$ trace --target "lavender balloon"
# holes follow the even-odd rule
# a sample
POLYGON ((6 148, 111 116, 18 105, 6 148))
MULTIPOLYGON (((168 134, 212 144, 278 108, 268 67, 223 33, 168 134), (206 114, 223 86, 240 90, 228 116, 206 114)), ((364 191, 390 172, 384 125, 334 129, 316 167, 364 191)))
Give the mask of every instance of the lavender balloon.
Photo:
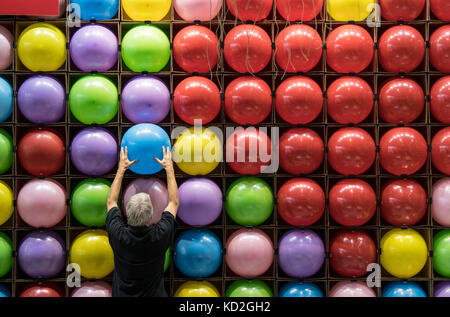
POLYGON ((170 110, 170 93, 168 88, 165 83, 156 77, 152 76, 142 76, 132 79, 123 89, 121 102, 123 113, 128 119, 134 123, 159 123, 167 116, 170 110))
POLYGON ((278 254, 279 265, 284 272, 291 277, 302 278, 310 277, 317 273, 321 268, 325 258, 325 248, 322 239, 314 232, 310 230, 301 230, 295 229, 289 231, 283 235, 279 243, 278 254))
POLYGON ((432 200, 431 211, 434 221, 441 225, 446 227, 450 227, 450 177, 443 177, 433 184, 432 191, 432 200))
POLYGON ((440 282, 434 285, 434 297, 450 297, 450 281, 442 281, 444 282, 440 282))
POLYGON ((111 285, 105 282, 101 281, 96 281, 92 282, 86 282, 82 283, 80 287, 75 290, 72 294, 71 297, 112 297, 112 289, 111 285))

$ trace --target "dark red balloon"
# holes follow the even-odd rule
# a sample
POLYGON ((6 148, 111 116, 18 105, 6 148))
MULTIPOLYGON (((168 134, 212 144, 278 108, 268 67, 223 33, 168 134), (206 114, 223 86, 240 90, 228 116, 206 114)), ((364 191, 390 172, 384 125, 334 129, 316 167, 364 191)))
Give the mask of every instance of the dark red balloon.
POLYGON ((209 123, 219 114, 221 107, 221 99, 219 90, 216 84, 207 78, 198 76, 194 76, 192 77, 188 77, 178 84, 174 92, 173 104, 176 114, 186 123, 193 125, 195 119, 201 119, 203 124, 209 123))
POLYGON ((281 168, 290 174, 298 175, 301 174, 309 174, 313 172, 322 164, 324 157, 324 145, 320 136, 312 130, 307 128, 293 128, 282 134, 279 143, 279 161, 281 168))
POLYGON ((433 32, 430 38, 430 61, 434 68, 441 72, 450 72, 450 25, 444 25, 433 32))
POLYGON ((377 257, 376 246, 372 238, 368 234, 363 231, 358 230, 354 231, 345 230, 341 230, 331 238, 330 245, 330 266, 332 270, 342 277, 355 278, 364 276, 368 273, 367 266, 371 263, 376 263, 377 257))
POLYGON ((272 55, 272 44, 270 38, 264 29, 256 25, 243 24, 237 26, 230 30, 226 36, 224 44, 224 56, 226 61, 231 68, 238 72, 243 73, 247 72, 254 73, 260 72, 267 66, 271 59, 272 55))
POLYGON ((401 127, 388 130, 381 138, 380 143, 380 152, 379 156, 381 166, 389 173, 396 175, 408 175, 416 173, 424 164, 427 159, 427 144, 423 136, 415 129, 407 127, 401 127))
POLYGON ((436 81, 432 87, 430 94, 430 106, 431 112, 435 119, 443 123, 450 124, 450 76, 445 76, 436 81))
POLYGON ((64 297, 64 295, 61 290, 59 286, 55 284, 50 282, 45 282, 47 283, 34 283, 30 284, 24 289, 20 295, 20 297, 64 297))
POLYGON ((378 113, 382 120, 388 123, 410 123, 416 120, 423 111, 425 103, 425 96, 422 88, 416 81, 406 78, 397 78, 387 81, 381 88, 379 94, 378 109, 378 113))
POLYGON ((49 176, 61 170, 65 164, 66 154, 63 140, 58 134, 58 133, 48 129, 38 128, 29 131, 20 141, 18 147, 18 159, 22 167, 29 173, 36 176, 49 176))
POLYGON ((323 5, 323 0, 277 0, 276 3, 278 13, 287 21, 309 21, 315 18, 319 13, 322 9, 323 5))
POLYGON ((399 26, 394 26, 385 31, 381 36, 378 43, 378 59, 380 64, 384 69, 385 71, 397 73, 402 72, 410 72, 415 70, 419 66, 423 59, 425 54, 425 44, 424 39, 418 30, 410 26, 404 25, 397 25, 399 26))
POLYGON ((397 179, 389 181, 383 185, 381 192, 381 217, 392 226, 412 226, 418 223, 424 216, 427 210, 427 196, 425 191, 421 185, 417 181, 409 179, 397 179))
POLYGON ((360 26, 348 24, 335 28, 328 36, 326 42, 326 55, 327 63, 334 71, 342 73, 359 73, 368 67, 373 59, 374 51, 374 42, 369 32, 360 26))
POLYGON ((345 76, 337 79, 327 88, 327 111, 331 118, 335 121, 342 124, 347 124, 352 123, 356 124, 361 122, 366 119, 373 109, 374 99, 373 91, 369 84, 364 80, 358 77, 350 76, 345 76))
POLYGON ((313 69, 321 59, 322 55, 322 40, 318 32, 310 26, 302 24, 297 24, 286 27, 276 36, 276 49, 275 58, 277 63, 284 71, 291 72, 307 72, 313 69))
POLYGON ((443 21, 450 21, 450 1, 446 0, 430 0, 430 7, 433 14, 439 19, 443 21))
POLYGON ((271 12, 272 12, 273 0, 226 0, 227 6, 231 14, 242 21, 259 21, 263 20, 268 17, 271 12))
POLYGON ((293 178, 282 185, 277 194, 277 211, 281 218, 292 226, 308 226, 317 222, 323 215, 325 207, 325 195, 322 188, 313 180, 304 178, 293 178))
POLYGON ((381 9, 381 15, 385 20, 392 21, 411 21, 416 19, 420 14, 423 10, 425 6, 425 0, 379 0, 379 4, 381 9))
POLYGON ((375 154, 376 150, 374 140, 368 132, 360 128, 352 127, 338 129, 328 140, 328 162, 333 169, 340 174, 347 175, 358 175, 367 171, 372 165, 375 159, 375 154))
POLYGON ((450 175, 450 126, 442 129, 433 137, 431 147, 432 145, 432 153, 431 151, 432 162, 435 168, 436 168, 441 172, 447 175, 450 175))
POLYGON ((276 110, 279 116, 285 121, 291 124, 306 124, 311 122, 318 117, 322 110, 323 106, 323 94, 321 89, 317 83, 308 77, 302 76, 295 76, 284 80, 278 87, 276 91, 275 104, 276 110))
POLYGON ((361 226, 368 222, 373 216, 376 210, 376 194, 372 187, 365 181, 358 179, 344 179, 335 184, 331 189, 329 193, 329 209, 330 215, 338 224, 345 226, 361 226))
POLYGON ((272 108, 272 92, 270 86, 263 80, 257 77, 245 76, 233 80, 227 87, 225 93, 225 112, 232 121, 242 125, 255 125, 266 119, 271 112, 272 108))

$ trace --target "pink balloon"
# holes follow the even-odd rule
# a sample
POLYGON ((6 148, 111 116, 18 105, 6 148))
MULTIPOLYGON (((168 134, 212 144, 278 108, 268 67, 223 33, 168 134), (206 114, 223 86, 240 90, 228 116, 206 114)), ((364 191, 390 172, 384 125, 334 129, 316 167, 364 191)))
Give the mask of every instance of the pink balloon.
POLYGON ((270 238, 262 231, 259 229, 254 228, 250 229, 241 229, 236 231, 228 238, 226 246, 226 262, 229 268, 236 274, 246 278, 255 278, 265 273, 270 267, 273 262, 274 254, 273 244, 270 238))
POLYGON ((222 6, 222 0, 174 0, 173 4, 176 12, 183 20, 188 21, 208 21, 213 19, 219 12, 222 6))
POLYGON ((431 210, 433 218, 438 223, 443 226, 450 227, 450 177, 446 177, 439 180, 433 184, 432 191, 432 201, 431 210))
POLYGON ((14 38, 10 31, 4 27, 0 25, 0 70, 4 70, 10 67, 11 63, 12 64, 14 52, 13 54, 13 42, 14 38))
POLYGON ((47 228, 52 227, 59 223, 65 216, 67 211, 67 207, 66 203, 67 199, 66 192, 63 186, 59 183, 51 179, 33 179, 24 185, 19 192, 17 199, 17 207, 19 216, 29 225, 36 228, 47 228))
POLYGON ((352 281, 342 281, 335 284, 330 291, 329 297, 376 297, 376 294, 374 290, 370 288, 364 283, 360 281, 350 282, 352 281))
POLYGON ((101 281, 97 281, 93 282, 85 282, 81 284, 81 286, 74 291, 72 292, 71 297, 112 297, 112 289, 111 285, 105 282, 101 281))

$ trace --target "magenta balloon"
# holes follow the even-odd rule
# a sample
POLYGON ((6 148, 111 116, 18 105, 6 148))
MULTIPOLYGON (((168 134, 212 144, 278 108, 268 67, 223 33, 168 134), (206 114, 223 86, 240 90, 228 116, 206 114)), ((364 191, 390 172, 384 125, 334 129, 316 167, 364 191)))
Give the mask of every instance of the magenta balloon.
POLYGON ((157 223, 161 218, 161 216, 168 204, 168 193, 167 188, 164 182, 159 179, 155 178, 143 179, 145 178, 139 178, 132 181, 126 188, 123 195, 123 209, 125 210, 127 204, 130 198, 134 195, 140 193, 145 193, 149 194, 153 207, 153 217, 151 221, 151 225, 157 223))
POLYGON ((0 70, 4 70, 10 67, 12 63, 14 54, 13 49, 13 44, 14 38, 10 31, 4 27, 0 25, 0 70))
POLYGON ((376 297, 376 294, 374 290, 370 288, 364 283, 360 281, 342 281, 335 284, 330 290, 329 297, 376 297))
POLYGON ((431 210, 433 219, 438 223, 443 226, 450 227, 450 177, 446 177, 439 180, 433 184, 432 191, 432 201, 431 210))
POLYGON ((47 228, 52 227, 59 223, 65 217, 67 210, 66 200, 67 200, 66 192, 63 186, 59 183, 51 179, 33 179, 25 184, 20 190, 17 199, 17 208, 19 216, 29 225, 36 228, 47 228))
POLYGON ((89 282, 89 281, 81 284, 81 286, 74 291, 72 292, 71 297, 112 297, 112 289, 111 285, 105 282, 101 281, 89 282))
POLYGON ((255 278, 265 273, 269 269, 273 262, 274 256, 274 249, 273 244, 269 236, 260 229, 253 228, 251 229, 241 229, 236 231, 228 238, 226 246, 226 257, 225 257, 227 265, 234 273, 245 278, 255 278))

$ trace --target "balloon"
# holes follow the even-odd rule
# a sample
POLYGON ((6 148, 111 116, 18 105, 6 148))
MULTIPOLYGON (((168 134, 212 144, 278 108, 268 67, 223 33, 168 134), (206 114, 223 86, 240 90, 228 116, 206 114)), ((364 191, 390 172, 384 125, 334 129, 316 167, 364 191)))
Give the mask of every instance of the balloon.
POLYGON ((14 55, 14 51, 13 44, 14 38, 12 34, 8 29, 3 26, 0 26, 0 70, 5 70, 11 67, 14 55))
POLYGON ((221 106, 221 101, 220 92, 216 84, 208 78, 197 76, 189 77, 180 82, 175 89, 173 99, 173 106, 176 113, 183 121, 193 126, 196 120, 201 120, 201 124, 207 124, 217 117, 220 112, 221 106))
POLYGON ((275 59, 277 63, 284 71, 291 72, 307 72, 313 69, 319 62, 322 56, 322 40, 318 32, 310 26, 302 24, 297 24, 286 27, 278 34, 275 41, 276 45, 275 59))
POLYGON ((362 21, 366 19, 369 15, 375 8, 376 4, 376 0, 327 0, 327 9, 328 13, 332 19, 339 21, 362 21))
POLYGON ((236 231, 227 239, 226 248, 226 264, 234 273, 245 278, 254 278, 264 274, 272 265, 274 256, 274 249, 272 241, 264 231, 254 228, 252 229, 241 229, 236 231))
POLYGON ((432 189, 432 199, 431 210, 432 216, 434 221, 443 226, 450 227, 450 178, 446 177, 447 178, 442 178, 433 184, 432 189))
MULTIPOLYGON (((374 54, 374 42, 369 32, 362 27, 357 25, 347 24, 338 27, 331 31, 327 37, 326 42, 326 57, 327 63, 334 71, 342 73, 358 73, 363 71, 371 64, 374 54)), ((356 0, 344 0, 344 2, 354 1, 356 0)), ((330 1, 328 5, 330 8, 330 1)))
POLYGON ((331 297, 376 297, 376 293, 373 289, 368 287, 366 283, 361 281, 342 281, 338 282, 332 287, 328 296, 331 297))
POLYGON ((103 227, 105 224, 108 211, 106 207, 107 198, 110 190, 111 183, 104 179, 86 179, 77 184, 72 193, 71 200, 71 211, 76 220, 84 226, 91 227, 103 227))
POLYGON ((18 57, 25 67, 34 72, 39 71, 55 71, 62 67, 66 60, 66 39, 64 33, 54 25, 46 23, 33 23, 22 31, 18 39, 17 50, 18 57))
POLYGON ((112 297, 112 289, 111 285, 105 282, 101 281, 97 281, 93 282, 87 281, 88 282, 83 282, 80 287, 75 289, 76 290, 72 292, 71 297, 112 297))
POLYGON ((12 295, 10 289, 1 284, 0 285, 0 298, 11 297, 12 295))
POLYGON ((11 169, 13 158, 13 141, 11 135, 5 130, 1 128, 0 129, 0 174, 2 174, 6 172, 11 169))
POLYGON ((269 218, 273 211, 274 206, 272 189, 269 186, 264 180, 254 177, 243 177, 234 181, 227 190, 226 195, 226 200, 225 204, 226 210, 231 219, 238 224, 244 226, 256 226, 262 224, 269 218))
POLYGON ((81 70, 87 72, 96 71, 103 72, 110 70, 118 61, 118 40, 116 35, 109 29, 101 25, 92 25, 86 25, 75 32, 70 41, 70 55, 75 65, 81 70))
POLYGON ((277 196, 277 211, 281 218, 289 224, 293 226, 308 226, 312 225, 321 219, 325 209, 325 195, 323 189, 314 180, 305 178, 293 178, 284 183, 279 190, 277 196))
POLYGON ((258 280, 235 280, 226 290, 225 297, 273 297, 273 293, 271 288, 264 281, 258 280))
POLYGON ((425 0, 380 0, 379 3, 381 11, 381 15, 385 20, 392 21, 412 21, 416 19, 424 9, 425 5, 425 0))
MULTIPOLYGON (((0 77, 0 122, 4 122, 5 121, 9 118, 11 117, 13 110, 13 90, 11 84, 6 80, 0 77)), ((1 64, 1 59, 0 62, 1 64)))
POLYGON ((323 0, 277 0, 276 3, 278 13, 287 21, 309 21, 315 19, 317 15, 321 12, 323 5, 323 0))
MULTIPOLYGON (((155 26, 149 25, 140 25, 133 28, 126 33, 122 40, 121 46, 122 50, 121 52, 123 61, 128 68, 135 72, 141 72, 145 71, 152 72, 158 72, 162 70, 170 60, 171 51, 170 50, 170 43, 168 37, 162 30, 155 26)), ((163 1, 171 1, 169 0, 160 0, 163 1)))
POLYGON ((170 140, 168 134, 160 127, 156 125, 147 123, 141 123, 143 124, 134 125, 126 131, 122 138, 121 147, 128 146, 128 156, 130 160, 138 159, 138 162, 134 164, 130 167, 130 170, 137 174, 144 175, 150 175, 159 172, 162 168, 158 163, 154 161, 155 157, 161 160, 163 155, 162 151, 162 147, 170 147, 170 140))
POLYGON ((166 272, 170 265, 171 259, 171 248, 170 245, 166 251, 165 256, 164 268, 164 272, 166 272))
POLYGON ((13 262, 13 246, 11 238, 9 236, 2 232, 0 232, 0 278, 5 276, 11 270, 13 262))
POLYGON ((222 160, 222 144, 219 138, 211 128, 200 128, 191 127, 182 132, 174 144, 174 160, 179 168, 185 173, 191 175, 205 175, 211 173, 219 164, 222 160))
POLYGON ((71 4, 77 4, 80 9, 75 11, 75 13, 79 13, 82 20, 108 20, 113 18, 117 15, 119 7, 119 0, 95 0, 97 1, 89 0, 70 0, 71 4))
POLYGON ((49 176, 58 172, 64 167, 66 157, 65 152, 64 143, 58 133, 48 129, 40 128, 36 128, 28 131, 19 142, 17 154, 21 166, 30 174, 37 176, 49 176))
POLYGON ((421 271, 425 265, 428 257, 428 252, 427 245, 423 237, 416 231, 412 229, 398 229, 393 229, 384 234, 380 243, 381 252, 380 261, 386 271, 395 277, 404 279, 413 277, 421 271))
POLYGON ((82 123, 87 124, 105 124, 112 120, 116 115, 118 111, 118 93, 116 85, 111 80, 104 76, 94 75, 86 75, 77 80, 70 90, 69 97, 69 104, 70 110, 75 118, 82 123))
POLYGON ((439 19, 443 21, 450 21, 450 3, 446 0, 430 0, 430 8, 432 13, 439 19))
POLYGON ((109 243, 107 232, 105 230, 98 229, 94 230, 86 230, 79 234, 72 243, 70 250, 70 263, 76 263, 80 266, 80 270, 79 274, 88 279, 101 279, 109 275, 114 269, 114 256, 113 251, 109 243))
POLYGON ((28 284, 24 290, 20 293, 20 297, 64 297, 63 291, 62 290, 60 286, 52 282, 47 282, 43 283, 39 282, 37 283, 32 283, 28 284))
POLYGON ((423 166, 427 159, 427 144, 423 136, 415 129, 407 127, 401 127, 388 130, 381 138, 380 143, 380 152, 379 156, 381 166, 389 173, 396 175, 410 175, 416 173, 423 166))
POLYGON ((431 34, 430 41, 430 61, 434 68, 441 72, 450 72, 450 25, 445 25, 440 27, 431 34))
POLYGON ((226 61, 233 70, 240 73, 247 73, 245 72, 256 73, 262 71, 270 62, 272 55, 272 46, 270 38, 264 29, 256 25, 243 24, 235 27, 228 32, 225 39, 223 52, 226 61))
POLYGON ((13 194, 11 187, 6 183, 5 182, 0 180, 0 226, 7 222, 11 217, 13 213, 14 209, 13 202, 14 197, 13 194))
POLYGON ((276 90, 275 103, 276 110, 279 116, 285 121, 291 124, 306 124, 311 122, 318 117, 322 110, 323 104, 323 94, 321 89, 315 81, 307 77, 301 76, 294 76, 283 81, 276 90))
POLYGON ((206 27, 197 25, 192 25, 183 28, 176 34, 173 43, 173 56, 177 64, 185 71, 191 73, 197 72, 202 73, 209 72, 215 68, 218 60, 218 54, 220 51, 219 43, 216 34, 206 27))
POLYGON ((288 282, 279 290, 278 295, 280 297, 324 297, 322 290, 315 284, 310 282, 288 282))
POLYGON ((169 13, 171 6, 171 0, 122 0, 122 4, 124 12, 130 18, 135 21, 159 21, 163 19, 169 13))
POLYGON ((369 264, 377 262, 377 248, 372 238, 366 233, 360 230, 353 231, 345 230, 339 230, 330 241, 330 266, 332 270, 340 276, 351 278, 362 277, 367 274, 367 268, 369 264))
POLYGON ((430 106, 431 112, 434 118, 443 123, 450 124, 450 76, 445 76, 436 81, 432 87, 430 93, 430 106))
POLYGON ((397 73, 402 72, 410 72, 415 70, 419 66, 423 59, 425 54, 425 42, 423 37, 418 30, 410 26, 404 25, 392 26, 382 34, 378 42, 378 60, 384 71, 397 73))
POLYGON ((376 194, 373 188, 365 181, 358 179, 344 179, 334 185, 329 192, 329 212, 332 219, 341 225, 346 226, 360 226, 366 224, 375 215, 377 203, 376 200, 376 194))
POLYGON ((178 190, 179 202, 178 212, 177 216, 185 223, 192 226, 204 226, 212 224, 218 219, 222 212, 223 199, 221 190, 217 184, 210 180, 205 178, 191 178, 181 184, 178 190))
POLYGON ((441 282, 434 284, 434 297, 450 297, 450 281, 445 281, 441 282))
POLYGON ((220 297, 220 293, 214 285, 207 281, 186 281, 180 286, 179 286, 174 295, 174 297, 220 297))
POLYGON ((394 281, 396 282, 391 282, 386 285, 382 290, 382 297, 427 297, 427 296, 423 289, 417 283, 410 281, 394 281))
POLYGON ((175 11, 183 20, 188 21, 209 21, 213 19, 217 16, 220 11, 222 7, 222 0, 173 0, 173 4, 175 11))
POLYGON ((230 119, 240 125, 257 125, 266 119, 272 111, 272 92, 270 87, 265 81, 260 78, 251 76, 243 76, 235 79, 228 85, 225 91, 225 112, 230 119))
POLYGON ((89 127, 79 131, 72 141, 71 146, 70 158, 74 166, 83 174, 96 176, 106 174, 114 168, 117 162, 118 151, 117 148, 117 142, 114 136, 106 129, 94 127, 89 127))
POLYGON ((433 241, 433 267, 436 273, 446 278, 450 278, 450 229, 446 229, 441 231, 440 231, 434 236, 433 241))
POLYGON ((433 166, 438 170, 446 175, 450 175, 450 127, 446 127, 438 131, 434 136, 432 140, 431 147, 432 148, 431 155, 433 166))
POLYGON ((51 179, 34 179, 27 182, 20 190, 17 197, 17 210, 20 217, 24 221, 29 225, 35 228, 49 228, 55 226, 63 220, 67 212, 67 207, 66 203, 67 197, 65 188, 59 183, 51 179))
POLYGON ((221 267, 222 261, 222 247, 221 240, 211 231, 207 229, 193 229, 182 232, 175 241, 174 250, 174 262, 178 270, 186 276, 198 278, 207 277, 212 275, 221 267))
POLYGON ((316 274, 321 268, 325 259, 325 247, 321 237, 311 230, 304 230, 294 229, 285 233, 280 239, 278 247, 278 263, 282 271, 289 276, 297 278, 307 278, 316 274))
POLYGON ((367 171, 372 165, 375 159, 375 143, 371 135, 366 131, 360 128, 352 127, 348 127, 344 128, 341 128, 335 132, 333 134, 328 141, 328 162, 333 169, 340 174, 347 175, 359 175, 367 171))
POLYGON ((252 21, 254 22, 263 20, 267 18, 272 11, 273 0, 226 0, 227 8, 233 16, 242 21, 252 21))

